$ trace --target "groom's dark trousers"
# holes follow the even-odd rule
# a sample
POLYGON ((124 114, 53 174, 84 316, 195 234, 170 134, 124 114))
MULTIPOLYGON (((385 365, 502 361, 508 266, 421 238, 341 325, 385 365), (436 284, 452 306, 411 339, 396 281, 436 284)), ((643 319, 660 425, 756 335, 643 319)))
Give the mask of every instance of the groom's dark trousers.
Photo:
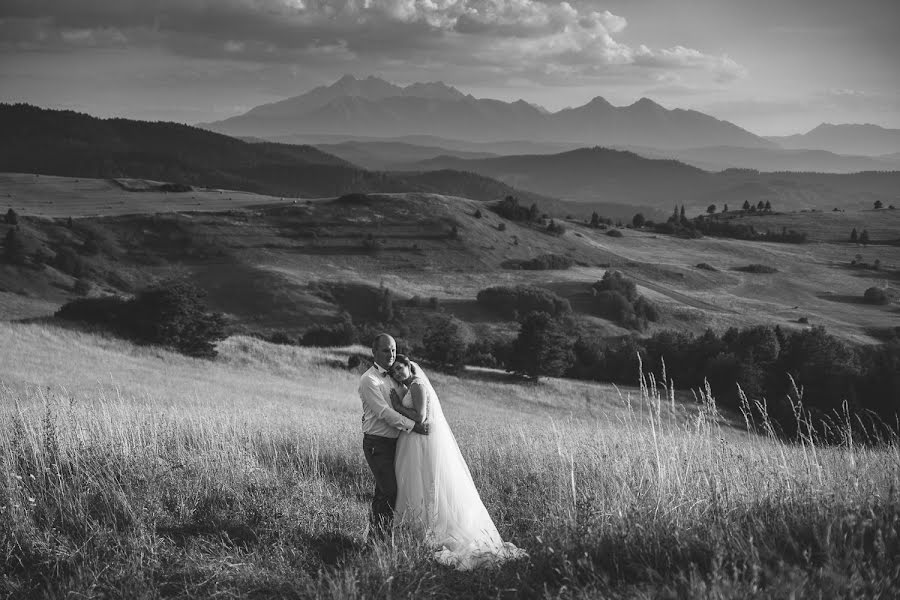
POLYGON ((366 460, 374 476, 375 482, 375 490, 371 508, 370 521, 370 536, 383 537, 390 532, 397 493, 397 483, 395 471, 395 456, 398 439, 368 434, 364 434, 363 441, 363 448, 366 460))

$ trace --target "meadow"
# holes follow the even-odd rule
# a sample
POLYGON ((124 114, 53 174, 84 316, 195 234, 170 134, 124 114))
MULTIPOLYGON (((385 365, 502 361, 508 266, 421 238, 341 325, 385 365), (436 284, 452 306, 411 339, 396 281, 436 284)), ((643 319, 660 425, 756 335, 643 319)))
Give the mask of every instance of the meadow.
POLYGON ((652 380, 627 388, 551 379, 539 385, 516 383, 495 372, 474 369, 459 376, 430 374, 479 490, 503 537, 527 549, 530 558, 487 570, 462 574, 433 563, 428 549, 401 532, 384 544, 365 545, 364 534, 372 483, 360 449, 357 375, 344 367, 348 356, 365 348, 319 349, 277 346, 242 336, 221 342, 219 358, 207 362, 51 325, 0 322, 0 561, 0 595, 7 597, 256 597, 319 598, 409 597, 462 598, 896 597, 900 590, 900 446, 897 439, 875 448, 847 439, 841 447, 823 447, 809 440, 793 445, 744 430, 740 415, 720 415, 705 393, 685 402, 652 380))

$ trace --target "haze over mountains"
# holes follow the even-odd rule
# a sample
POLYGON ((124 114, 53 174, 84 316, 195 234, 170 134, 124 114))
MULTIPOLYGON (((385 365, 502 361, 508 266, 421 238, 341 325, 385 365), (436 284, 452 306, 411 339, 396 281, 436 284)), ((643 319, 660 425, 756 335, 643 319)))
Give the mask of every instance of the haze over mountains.
POLYGON ((872 124, 834 124, 824 123, 804 134, 766 138, 787 149, 813 148, 837 153, 870 156, 882 156, 900 153, 900 130, 888 129, 872 124))
POLYGON ((446 154, 470 159, 467 154, 551 154, 591 145, 630 150, 648 158, 672 158, 712 172, 732 168, 749 168, 764 171, 801 171, 839 173, 900 169, 900 132, 871 125, 821 125, 808 133, 781 137, 761 137, 730 123, 693 110, 667 109, 645 97, 630 105, 615 107, 600 96, 579 107, 552 112, 521 100, 513 102, 476 98, 442 82, 416 83, 403 87, 372 76, 362 79, 346 76, 330 85, 275 103, 258 106, 242 115, 202 126, 221 133, 287 143, 330 144, 322 149, 367 168, 390 169, 409 164, 411 154, 422 160, 446 154), (393 145, 372 146, 372 142, 388 142, 393 145))
POLYGON ((361 136, 392 137, 407 135, 427 135, 480 141, 513 140, 521 139, 609 146, 626 144, 665 148, 685 148, 714 145, 768 148, 778 146, 733 124, 696 111, 679 109, 669 110, 645 97, 629 106, 615 107, 599 96, 583 106, 551 112, 521 100, 514 102, 475 98, 441 82, 398 86, 374 77, 361 79, 345 76, 330 86, 317 88, 305 94, 282 101, 257 107, 240 116, 203 125, 212 130, 230 135, 267 137, 303 133, 350 134, 361 136))

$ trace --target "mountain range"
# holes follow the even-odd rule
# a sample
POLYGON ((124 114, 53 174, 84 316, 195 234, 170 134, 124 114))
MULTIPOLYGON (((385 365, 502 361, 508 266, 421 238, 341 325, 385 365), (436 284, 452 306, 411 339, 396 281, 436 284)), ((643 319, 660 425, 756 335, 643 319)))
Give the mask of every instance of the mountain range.
POLYGON ((840 154, 871 156, 879 156, 890 159, 890 155, 900 153, 900 129, 889 129, 871 124, 834 124, 824 123, 806 133, 779 137, 766 138, 786 149, 818 149, 840 154))
POLYGON ((628 106, 615 107, 600 96, 582 106, 551 112, 522 100, 511 102, 473 97, 441 82, 419 83, 401 87, 375 77, 362 79, 346 76, 329 86, 318 87, 303 95, 256 107, 244 114, 201 126, 216 132, 237 136, 254 136, 266 138, 296 134, 348 134, 356 136, 387 137, 425 135, 480 141, 525 139, 535 141, 575 143, 582 145, 634 145, 658 148, 687 148, 707 146, 734 146, 756 148, 778 148, 776 144, 730 123, 694 110, 667 109, 645 97, 628 106))

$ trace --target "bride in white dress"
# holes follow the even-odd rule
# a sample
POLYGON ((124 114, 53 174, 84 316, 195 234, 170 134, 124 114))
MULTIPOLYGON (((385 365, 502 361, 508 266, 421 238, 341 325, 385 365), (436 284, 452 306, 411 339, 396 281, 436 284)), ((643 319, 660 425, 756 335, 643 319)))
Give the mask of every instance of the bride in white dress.
POLYGON ((406 356, 398 355, 390 370, 391 376, 407 388, 402 400, 394 391, 391 395, 395 410, 418 422, 429 422, 430 435, 401 434, 397 446, 395 467, 398 489, 395 511, 399 521, 417 528, 422 532, 427 542, 440 550, 435 553, 435 560, 463 571, 527 556, 525 552, 511 543, 503 541, 481 500, 465 461, 442 411, 439 399, 428 379, 406 356))

